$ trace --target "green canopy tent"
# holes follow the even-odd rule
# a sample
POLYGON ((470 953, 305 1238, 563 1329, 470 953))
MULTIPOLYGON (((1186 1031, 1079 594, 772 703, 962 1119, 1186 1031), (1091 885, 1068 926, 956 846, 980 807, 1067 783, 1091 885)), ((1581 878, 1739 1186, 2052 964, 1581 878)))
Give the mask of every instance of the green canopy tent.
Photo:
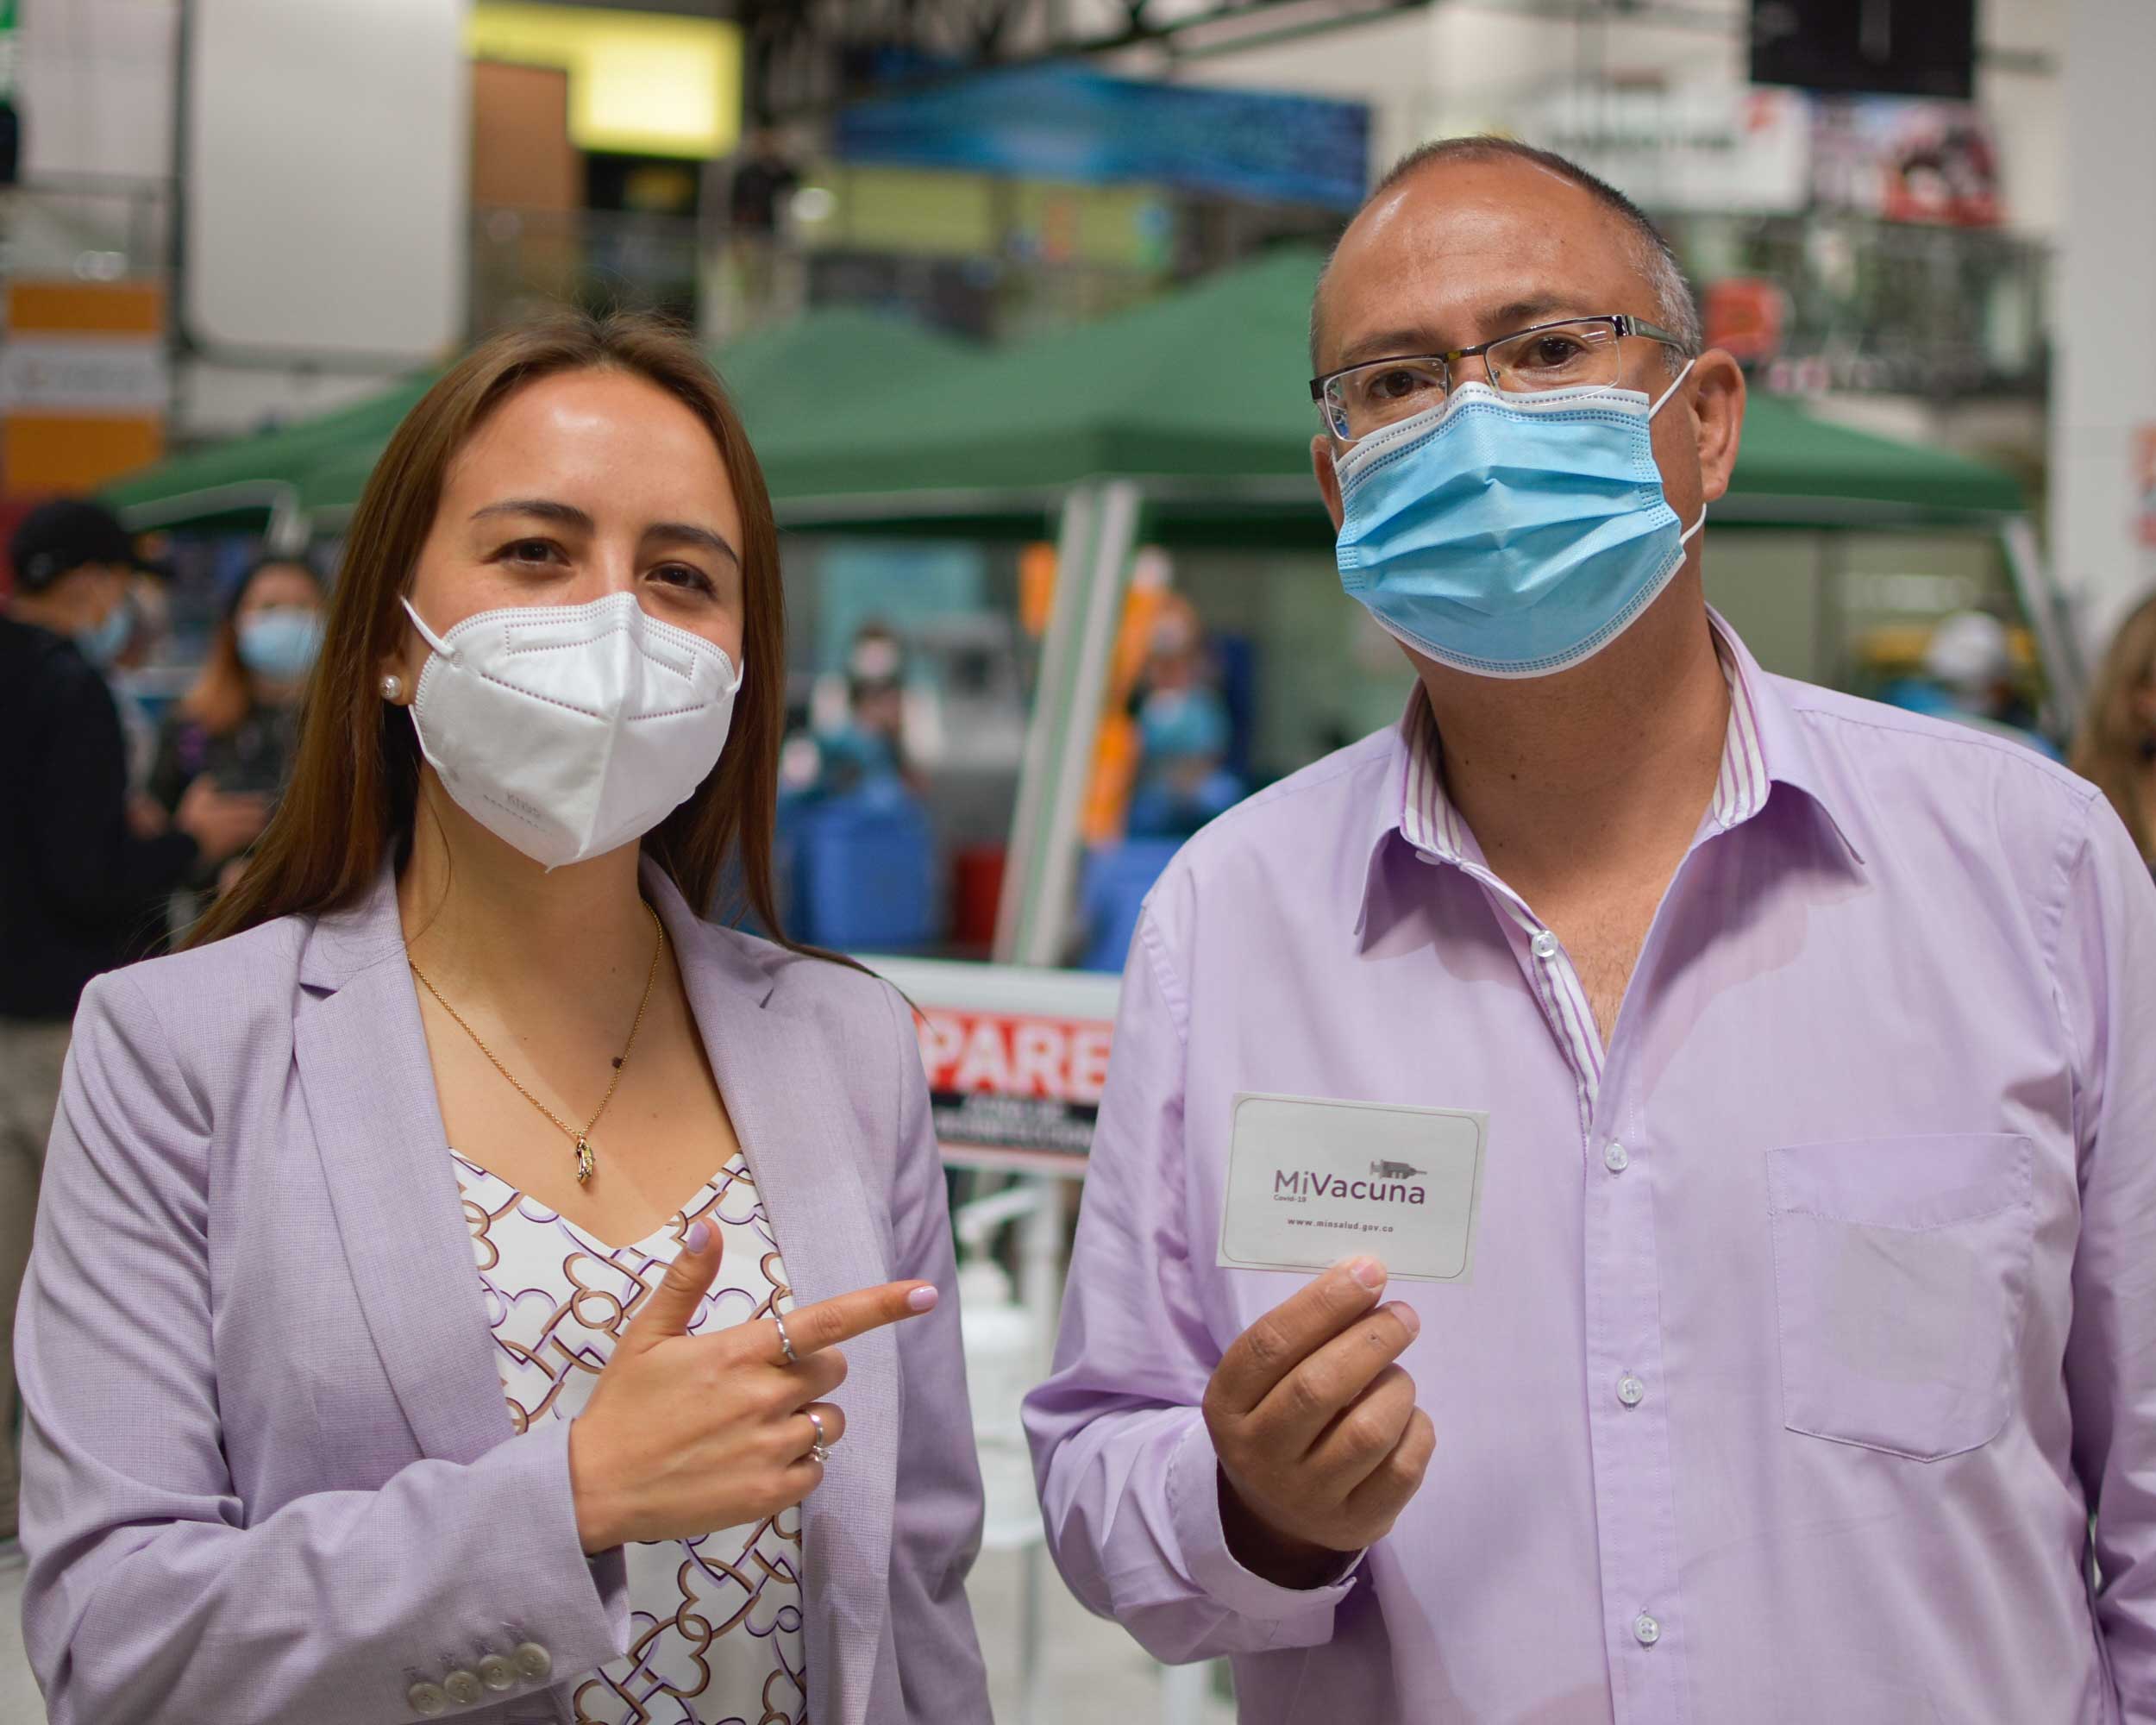
POLYGON ((266 518, 273 542, 287 546, 304 541, 309 480, 322 461, 362 449, 370 466, 396 426, 431 385, 436 373, 430 372, 403 380, 378 394, 302 422, 220 443, 155 464, 107 486, 103 497, 137 530, 181 525, 253 525, 266 518))
MULTIPOLYGON (((857 412, 816 421, 810 439, 770 463, 790 520, 856 521, 918 516, 941 497, 952 513, 1031 517, 1069 485, 1099 475, 1147 480, 1149 528, 1224 527, 1219 505, 1243 514, 1269 496, 1288 509, 1314 543, 1331 538, 1310 481, 1309 442, 1318 425, 1306 388, 1307 314, 1321 257, 1297 248, 1271 254, 1124 314, 1013 346, 934 387, 885 393, 857 412)), ((1906 444, 1813 419, 1787 400, 1754 395, 1726 516, 1792 524, 1959 518, 2020 511, 2021 493, 2014 477, 1951 452, 1906 444)), ((1260 510, 1263 542, 1278 544, 1282 519, 1260 510)))
MULTIPOLYGON (((285 544, 303 542, 310 528, 338 524, 354 505, 391 434, 441 373, 431 370, 333 412, 161 462, 107 486, 104 498, 138 529, 229 521, 251 524, 267 517, 273 540, 285 544)), ((974 348, 897 317, 851 308, 835 308, 745 335, 712 354, 760 450, 780 457, 813 447, 818 426, 885 392, 928 390, 978 361, 974 348)))
MULTIPOLYGON (((1308 445, 1315 420, 1303 385, 1307 309, 1320 258, 1300 248, 1275 254, 1123 314, 987 354, 899 317, 850 308, 823 309, 739 338, 715 353, 789 522, 892 526, 960 517, 1031 534, 1070 485, 1108 474, 1147 480, 1150 525, 1174 536, 1248 531, 1275 545, 1284 530, 1320 543, 1330 536, 1309 483, 1308 445)), ((2013 477, 1950 452, 1906 444, 1818 421, 1782 399, 1753 396, 1732 492, 1717 518, 1808 524, 1937 521, 2019 513, 2023 501, 2013 477)), ((304 519, 348 511, 392 430, 434 380, 432 371, 321 417, 165 461, 108 486, 106 499, 143 528, 281 506, 304 519)))

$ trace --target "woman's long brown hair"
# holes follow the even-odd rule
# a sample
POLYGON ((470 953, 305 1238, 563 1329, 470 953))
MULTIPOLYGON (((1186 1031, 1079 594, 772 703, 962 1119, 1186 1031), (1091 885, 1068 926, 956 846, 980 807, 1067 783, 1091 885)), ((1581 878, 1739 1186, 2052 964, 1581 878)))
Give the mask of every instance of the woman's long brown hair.
POLYGON ((193 928, 185 944, 196 946, 291 913, 328 913, 350 906, 369 888, 393 845, 401 856, 412 833, 421 762, 409 712, 380 699, 377 668, 397 650, 406 625, 400 605, 437 511, 448 466, 483 420, 517 388, 551 375, 586 369, 614 369, 644 379, 680 400, 711 430, 735 490, 743 520, 743 679, 721 760, 694 794, 644 838, 643 848, 699 915, 709 910, 729 850, 737 853, 744 906, 782 945, 807 951, 783 937, 775 911, 770 865, 785 687, 783 598, 774 513, 760 467, 724 386, 687 338, 668 324, 646 316, 567 314, 490 338, 445 373, 400 424, 371 475, 354 516, 327 616, 325 637, 308 687, 292 776, 242 878, 193 928))
POLYGON ((2073 770, 2097 785, 2106 794, 2146 858, 2156 858, 2156 834, 2140 789, 2144 765, 2142 746, 2149 738, 2148 725, 2136 709, 2136 695, 2156 678, 2156 596, 2150 597, 2128 616, 2115 633, 2094 686, 2069 762, 2073 770))

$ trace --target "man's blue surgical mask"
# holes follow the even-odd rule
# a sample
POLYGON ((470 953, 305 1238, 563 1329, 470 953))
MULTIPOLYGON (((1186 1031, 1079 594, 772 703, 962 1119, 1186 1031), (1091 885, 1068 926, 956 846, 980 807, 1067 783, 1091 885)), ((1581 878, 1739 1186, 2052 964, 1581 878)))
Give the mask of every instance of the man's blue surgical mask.
POLYGON ((103 671, 110 668, 127 646, 134 630, 135 618, 132 605, 124 598, 112 605, 100 623, 73 631, 72 639, 78 651, 93 666, 103 671))
POLYGON ((1684 379, 1683 373, 1658 398, 1611 386, 1508 395, 1477 381, 1456 387, 1441 405, 1369 435, 1335 458, 1344 511, 1336 553, 1343 585, 1390 634, 1434 661, 1476 674, 1519 679, 1561 672, 1602 649, 1646 609, 1684 561, 1684 545, 1704 522, 1683 530, 1664 498, 1651 443, 1651 420, 1684 379))

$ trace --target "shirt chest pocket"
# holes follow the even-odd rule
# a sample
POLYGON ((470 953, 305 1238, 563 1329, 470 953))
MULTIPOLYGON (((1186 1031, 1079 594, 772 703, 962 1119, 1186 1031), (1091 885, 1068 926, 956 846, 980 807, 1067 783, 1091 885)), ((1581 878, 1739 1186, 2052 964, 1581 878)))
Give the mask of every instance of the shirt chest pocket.
POLYGON ((2014 1364, 2027 1300, 2034 1227, 2033 1147, 2025 1137, 1999 1134, 1949 1134, 1795 1146, 1770 1151, 1768 1166, 1785 1426, 1795 1432, 1926 1461, 1981 1447, 2002 1430, 2012 1402, 2014 1364))

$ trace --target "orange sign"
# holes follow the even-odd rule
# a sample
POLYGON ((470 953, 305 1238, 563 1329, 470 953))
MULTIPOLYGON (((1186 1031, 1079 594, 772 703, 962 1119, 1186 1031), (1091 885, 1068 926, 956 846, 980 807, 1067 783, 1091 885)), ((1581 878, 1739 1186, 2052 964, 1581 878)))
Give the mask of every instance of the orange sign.
POLYGON ((165 294, 154 283, 16 279, 5 289, 4 344, 0 346, 0 488, 15 496, 89 489, 156 459, 163 453, 167 387, 163 342, 165 294))

